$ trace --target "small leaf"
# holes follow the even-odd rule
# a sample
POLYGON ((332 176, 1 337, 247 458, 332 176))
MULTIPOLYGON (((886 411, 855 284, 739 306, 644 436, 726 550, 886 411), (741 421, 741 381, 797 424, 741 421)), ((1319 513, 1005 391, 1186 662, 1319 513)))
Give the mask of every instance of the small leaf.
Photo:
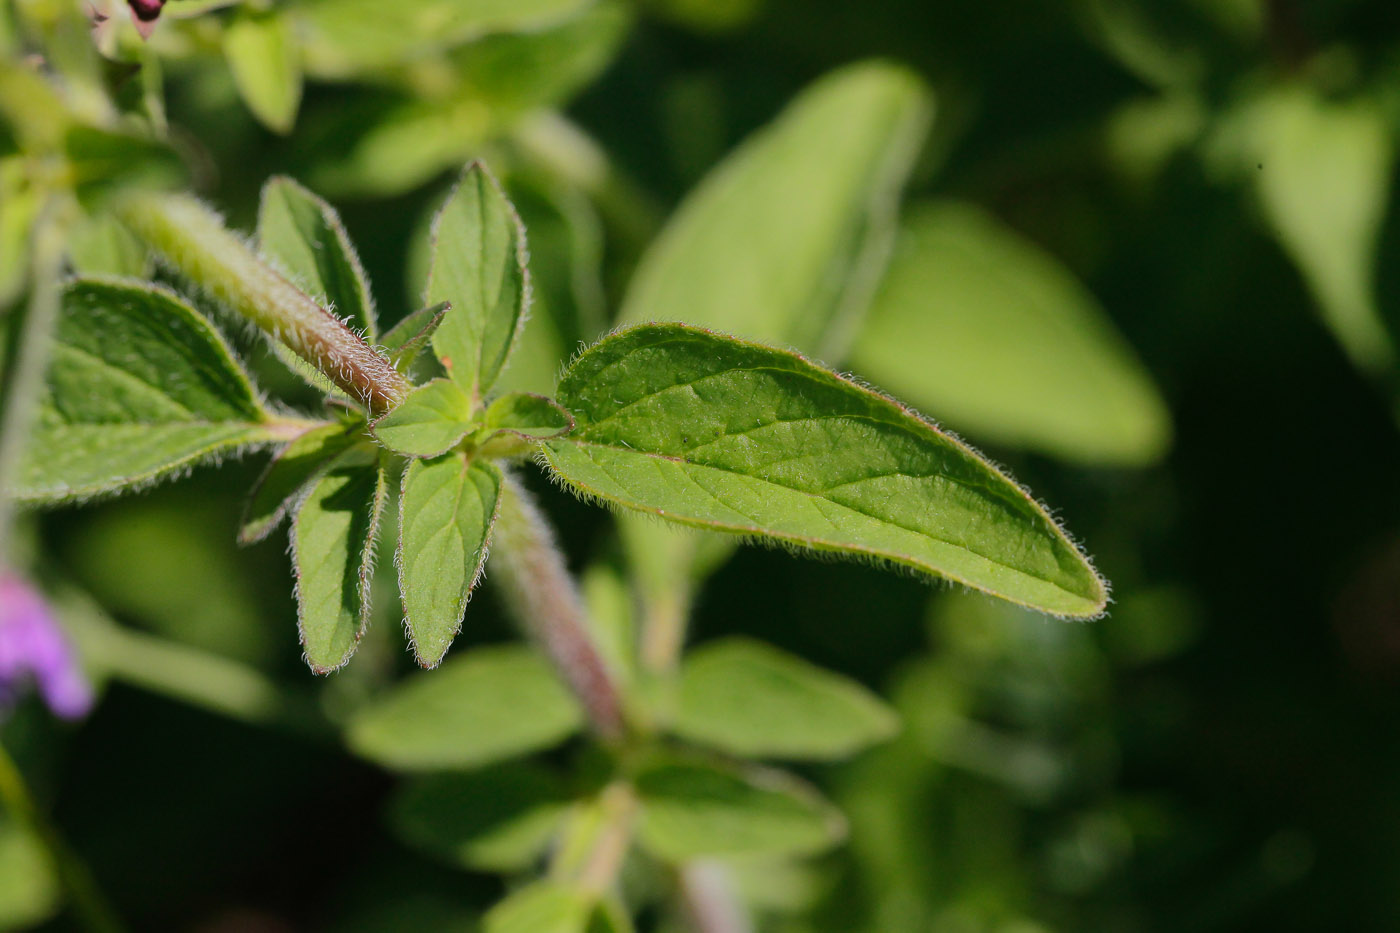
POLYGON ((808 787, 784 773, 763 769, 739 769, 682 758, 664 758, 643 769, 636 777, 636 788, 642 805, 637 835, 642 845, 659 858, 673 862, 713 856, 812 854, 834 846, 845 835, 845 821, 837 810, 808 787))
POLYGON ((799 759, 834 759, 847 757, 896 733, 899 719, 886 704, 859 684, 767 645, 739 637, 701 646, 686 657, 681 672, 678 709, 672 730, 681 737, 739 756, 799 759))
POLYGON ((1138 359, 1092 294, 1053 258, 981 210, 966 204, 934 203, 920 206, 906 221, 893 259, 850 355, 852 368, 900 397, 937 414, 955 428, 989 440, 1030 447, 1075 462, 1133 465, 1148 464, 1163 455, 1171 437, 1168 411, 1138 359))
POLYGON ((382 336, 380 342, 390 359, 400 371, 408 371, 422 349, 428 345, 432 336, 443 321, 450 306, 446 301, 411 313, 382 336))
POLYGON ((884 63, 868 62, 842 68, 811 85, 770 124, 751 136, 690 194, 639 263, 620 314, 621 322, 678 321, 834 356, 844 347, 844 319, 861 312, 883 264, 902 186, 925 134, 932 105, 929 88, 910 70, 884 63))
POLYGON ((110 214, 104 212, 94 215, 75 227, 68 240, 68 257, 76 272, 85 276, 107 275, 134 278, 146 278, 150 270, 150 253, 142 242, 110 214))
POLYGON ((400 589, 408 630, 418 664, 427 667, 437 666, 460 629, 468 600, 484 565, 491 531, 498 510, 501 474, 494 465, 469 461, 463 453, 451 453, 433 460, 412 460, 405 471, 400 501, 401 525, 397 559, 400 589))
POLYGON ((405 683, 357 713, 348 726, 347 741, 357 753, 392 769, 408 771, 479 767, 554 746, 578 730, 583 720, 577 704, 541 658, 520 644, 478 648, 449 661, 433 674, 410 676, 405 683))
POLYGON ((573 414, 578 425, 571 435, 544 444, 549 463, 566 481, 590 495, 687 524, 781 540, 815 549, 880 557, 1047 612, 1073 617, 1096 616, 1106 605, 1105 584, 1047 513, 1016 485, 969 448, 905 408, 796 355, 681 325, 643 325, 604 339, 582 355, 563 376, 556 396, 573 414))
POLYGON ((25 500, 52 502, 84 498, 154 481, 191 465, 250 445, 270 443, 282 439, 229 349, 210 324, 176 296, 159 287, 122 280, 83 279, 67 285, 36 427, 14 493, 25 500))
POLYGON ((527 870, 543 853, 567 812, 571 801, 562 782, 552 774, 531 764, 511 763, 480 771, 434 774, 406 784, 397 792, 390 806, 390 818, 399 835, 416 847, 466 868, 495 872, 513 872, 527 870))
POLYGON ((525 392, 514 392, 501 396, 489 405, 483 417, 483 423, 486 428, 495 429, 495 433, 507 432, 531 439, 547 439, 561 436, 571 431, 574 425, 572 416, 554 401, 544 396, 525 392))
POLYGON ((302 93, 302 75, 298 40, 292 33, 291 24, 286 15, 276 10, 255 10, 245 6, 237 10, 223 34, 223 50, 239 93, 255 117, 268 128, 280 134, 289 134, 294 124, 302 93))
POLYGON ((371 342, 377 340, 377 321, 368 282, 358 256, 336 211, 325 201, 289 178, 279 177, 270 180, 263 186, 259 209, 257 234, 260 251, 291 278, 303 291, 324 303, 371 342))
POLYGON ((169 146, 143 137, 122 132, 114 132, 80 124, 67 128, 63 142, 71 180, 81 201, 90 208, 101 203, 110 195, 135 188, 172 188, 184 183, 187 175, 183 162, 169 146))
POLYGON ((342 456, 314 484, 296 509, 291 540, 301 640, 306 659, 316 673, 327 673, 344 665, 352 655, 367 625, 370 608, 370 589, 377 535, 387 490, 387 479, 371 451, 356 450, 342 456))
POLYGON ((456 446, 474 426, 471 401, 456 384, 445 379, 436 379, 414 389, 402 402, 371 424, 372 433, 385 447, 411 457, 437 457, 456 446))
POLYGON ((284 447, 269 464, 246 504, 238 538, 240 544, 252 544, 265 538, 277 525, 294 504, 303 487, 333 459, 363 438, 363 425, 326 424, 309 430, 284 447))
POLYGON ((482 925, 483 933, 590 933, 590 918, 594 909, 594 898, 577 885, 554 881, 539 881, 518 889, 496 905, 483 918, 482 925))
POLYGON ((433 222, 431 260, 425 305, 447 300, 452 307, 432 338, 434 350, 453 380, 475 398, 480 398, 496 379, 523 324, 529 293, 524 227, 499 184, 479 162, 471 164, 433 222))

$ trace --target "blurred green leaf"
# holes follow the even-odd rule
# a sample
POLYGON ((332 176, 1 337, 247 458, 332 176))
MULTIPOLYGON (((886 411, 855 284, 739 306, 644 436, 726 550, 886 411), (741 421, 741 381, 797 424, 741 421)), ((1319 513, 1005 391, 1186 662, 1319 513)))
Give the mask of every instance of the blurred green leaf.
POLYGON ((148 278, 151 265, 151 257, 145 245, 129 230, 111 215, 104 212, 89 217, 75 226, 68 240, 68 257, 75 271, 84 276, 118 276, 132 278, 148 278))
POLYGON ((672 729, 680 737, 740 756, 800 759, 833 759, 847 757, 896 733, 899 723, 894 711, 861 685, 767 645, 744 638, 733 638, 701 646, 688 654, 681 669, 678 706, 672 729))
POLYGON ((337 213, 328 203, 289 178, 276 176, 264 185, 259 206, 257 237, 260 251, 291 278, 297 286, 327 307, 373 343, 378 340, 378 327, 370 289, 358 256, 337 213))
POLYGON ((344 665, 353 654, 368 623, 370 608, 370 588, 378 532, 387 492, 387 480, 373 452, 356 450, 341 456, 325 474, 314 480, 306 497, 297 505, 292 527, 291 550, 295 572, 300 638, 307 662, 316 673, 328 673, 344 665))
POLYGON ((849 317, 862 311, 882 266, 900 192, 930 119, 930 92, 918 77, 900 66, 865 62, 830 74, 806 90, 774 122, 744 143, 692 192, 641 260, 619 316, 623 322, 680 321, 837 357, 844 346, 849 317))
POLYGON ((98 205, 110 194, 128 187, 169 188, 183 183, 187 175, 184 165, 173 151, 165 145, 143 137, 80 124, 69 127, 64 136, 64 150, 68 160, 73 189, 86 206, 98 205))
POLYGON ((639 771, 634 781, 642 806, 637 830, 640 843, 655 856, 672 863, 710 856, 773 854, 812 854, 829 848, 843 839, 846 824, 840 813, 807 786, 780 772, 750 768, 744 770, 679 758, 663 758, 639 771))
POLYGON ((446 662, 437 672, 414 675, 393 691, 362 708, 352 719, 347 730, 347 742, 358 753, 389 768, 407 771, 478 767, 554 746, 577 730, 583 724, 580 709, 543 660, 523 646, 509 645, 476 649, 446 662))
POLYGON ((572 430, 574 423, 568 412, 551 399, 544 396, 523 392, 513 392, 501 396, 489 405, 483 417, 483 426, 501 432, 508 432, 528 438, 545 439, 557 437, 572 430))
POLYGON ((953 202, 932 202, 921 205, 907 218, 892 262, 849 358, 855 371, 974 437, 1037 449, 1074 462, 1138 465, 1162 456, 1171 436, 1168 412, 1141 364, 1092 295, 1052 258, 975 206, 953 202))
POLYGON ((963 445, 895 403, 793 354, 679 325, 642 325, 604 339, 581 355, 561 379, 558 396, 578 423, 573 435, 545 444, 549 464, 569 483, 589 495, 690 525, 764 537, 815 549, 879 557, 964 584, 1043 611, 1075 617, 1099 614, 1107 600, 1104 584, 1051 518, 1020 488, 963 445))
POLYGON ((434 222, 432 254, 425 304, 447 301, 452 306, 432 338, 433 349, 453 380, 477 400, 493 385, 521 328, 529 300, 529 276, 525 264, 527 253, 524 228, 500 185, 479 162, 471 164, 449 196, 434 222))
POLYGON ((57 911, 60 905, 59 885, 51 867, 50 857, 41 841, 9 821, 0 821, 0 929, 27 929, 47 919, 57 911))
POLYGON ((28 275, 30 250, 29 243, 42 200, 40 193, 28 180, 24 160, 19 158, 0 158, 0 310, 19 298, 25 287, 28 275))
POLYGON ((471 592, 480 576, 498 507, 501 473, 493 464, 469 461, 462 453, 451 453, 433 460, 412 460, 405 471, 400 502, 401 523, 397 560, 406 624, 417 662, 426 668, 438 665, 459 630, 471 592))
POLYGON ((223 50, 239 92, 251 112, 268 128, 282 134, 289 133, 294 125, 302 93, 302 77, 299 46, 292 23, 284 12, 274 9, 262 10, 240 5, 223 33, 223 50))
POLYGON ((474 425, 471 401, 457 384, 446 379, 435 379, 413 389, 403 401, 371 424, 372 433, 383 445, 396 452, 413 457, 439 457, 461 442, 474 425))
POLYGON ((593 912, 593 898, 577 886, 553 881, 541 881, 519 888, 490 910, 483 919, 483 933, 592 933, 590 917, 593 912))
POLYGON ((65 290, 39 419, 14 493, 23 499, 51 502, 85 498, 152 481, 199 462, 239 448, 276 441, 266 412, 223 339, 193 309, 165 289, 126 280, 85 279, 72 282, 65 290))
POLYGON ((526 870, 541 856, 563 819, 571 801, 561 781, 545 770, 525 763, 511 763, 480 771, 430 775, 401 786, 391 803, 390 818, 397 833, 416 847, 464 867, 484 871, 513 872, 526 870))
POLYGON ((307 431, 288 444, 272 459, 247 501, 238 537, 241 544, 249 544, 262 540, 278 525, 307 483, 332 460, 363 437, 363 423, 348 427, 343 424, 326 424, 307 431))

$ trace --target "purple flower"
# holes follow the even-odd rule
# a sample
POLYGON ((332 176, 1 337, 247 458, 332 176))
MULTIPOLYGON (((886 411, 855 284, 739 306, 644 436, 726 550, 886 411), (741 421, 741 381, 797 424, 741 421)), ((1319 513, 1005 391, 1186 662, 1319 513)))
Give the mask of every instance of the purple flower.
POLYGON ((18 577, 0 571, 0 706, 8 706, 16 700, 22 688, 32 682, 53 713, 65 719, 75 719, 87 714, 93 703, 92 690, 82 673, 70 643, 46 604, 36 590, 18 577))

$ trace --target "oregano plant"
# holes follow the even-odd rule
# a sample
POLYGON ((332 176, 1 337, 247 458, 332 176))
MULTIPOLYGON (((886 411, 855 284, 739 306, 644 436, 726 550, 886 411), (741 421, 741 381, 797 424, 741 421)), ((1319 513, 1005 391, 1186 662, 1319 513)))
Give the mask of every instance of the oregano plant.
POLYGON ((823 850, 842 835, 842 816, 798 778, 752 760, 838 758, 889 736, 898 726, 885 704, 855 684, 757 642, 715 642, 677 663, 642 668, 608 648, 546 520, 518 475, 533 464, 580 497, 667 523, 805 550, 879 561, 1065 618, 1093 618, 1105 609, 1106 583, 1042 505, 976 451, 903 404, 796 352, 680 323, 633 323, 578 351, 550 396, 494 389, 522 332, 532 296, 525 228, 503 189, 481 163, 471 163, 435 215, 423 308, 384 332, 355 249, 333 208, 291 179, 275 177, 264 188, 255 236, 246 241, 199 201, 177 193, 127 192, 112 210, 189 291, 128 277, 80 276, 65 283, 33 440, 11 493, 27 503, 53 505, 115 495, 257 447, 274 453, 248 499, 239 539, 251 543, 288 524, 301 647, 312 671, 329 674, 351 661, 369 620, 379 539, 390 534, 407 641, 421 667, 443 665, 485 572, 541 652, 505 647, 472 650, 355 715, 346 730, 350 747, 399 771, 470 770, 409 784, 397 804, 406 832, 431 849, 449 836, 468 865, 523 871, 549 846, 551 870, 488 914, 488 930, 627 929, 616 875, 632 846, 683 872, 698 858, 756 854, 795 856, 823 850), (318 409, 297 411, 262 395, 203 306, 253 326, 324 401, 318 409), (602 755, 573 792, 509 760, 556 744, 585 727, 602 755), (452 796, 502 796, 506 818, 477 826, 452 796))

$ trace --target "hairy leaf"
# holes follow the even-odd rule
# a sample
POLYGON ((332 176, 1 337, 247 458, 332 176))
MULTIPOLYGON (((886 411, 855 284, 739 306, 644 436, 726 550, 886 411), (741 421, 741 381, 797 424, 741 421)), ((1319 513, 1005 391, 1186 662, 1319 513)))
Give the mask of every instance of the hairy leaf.
POLYGON ((470 165, 435 219, 426 304, 448 301, 452 307, 432 338, 434 350, 453 380, 474 397, 480 398, 496 379, 524 322, 529 290, 524 229, 501 187, 479 162, 470 165))
POLYGON ((414 389, 404 400, 372 424, 372 432, 379 441, 391 450, 413 457, 434 457, 442 455, 460 442, 474 425, 471 401, 455 383, 445 379, 436 379, 414 389))
POLYGON ((304 499, 296 507, 291 541, 301 640, 306 659, 316 673, 326 673, 342 666, 351 657, 367 625, 370 608, 370 589, 378 530, 387 492, 387 480, 372 451, 356 450, 341 456, 324 475, 314 481, 304 499))
POLYGON ((364 707, 350 722, 347 739, 355 752, 391 768, 407 771, 478 767, 553 746, 576 731, 583 724, 580 709, 543 660, 524 646, 510 645, 476 649, 447 662, 431 674, 413 676, 391 693, 364 707))
POLYGON ((381 345, 396 367, 405 372, 411 367, 421 350, 428 345, 437 328, 445 317, 450 304, 445 301, 411 313, 379 338, 381 345))
POLYGON ((1026 493, 969 448, 896 403, 793 354, 680 325, 643 325, 604 339, 582 355, 562 377, 557 398, 574 414, 577 426, 569 437, 546 442, 547 460, 564 479, 587 494, 686 524, 775 539, 814 549, 878 557, 935 574, 1049 613, 1078 617, 1098 615, 1107 601, 1104 583, 1052 519, 1026 493))
POLYGON ((269 464, 247 501, 238 539, 241 544, 250 544, 262 540, 279 524, 305 485, 334 459, 363 437, 363 424, 349 426, 337 423, 319 426, 304 433, 283 448, 269 464))
POLYGON ((664 758, 643 768, 634 780, 642 806, 637 832, 641 844, 659 858, 674 862, 704 857, 770 854, 810 854, 829 848, 843 838, 846 824, 840 813, 807 786, 780 772, 753 768, 741 769, 681 758, 664 758))
POLYGON ((1141 364, 1092 295, 1051 257, 972 205, 938 203, 921 206, 905 223, 896 253, 850 356, 852 367, 886 389, 977 437, 1041 450, 1072 461, 1111 464, 1144 464, 1163 455, 1171 433, 1167 410, 1141 364))
POLYGON ((282 134, 289 133, 294 124, 302 92, 302 75, 298 40, 293 34, 291 22, 283 12, 276 10, 258 10, 242 5, 231 19, 223 35, 223 50, 239 93, 255 117, 268 128, 282 134))
POLYGON ((14 493, 22 499, 51 502, 90 497, 158 479, 193 464, 251 445, 271 443, 281 436, 224 341, 204 318, 167 290, 126 280, 82 279, 67 285, 37 425, 14 493))
POLYGON ((672 729, 678 736, 740 756, 800 759, 833 759, 845 757, 892 736, 899 726, 897 716, 883 701, 856 683, 767 645, 740 637, 702 646, 687 656, 681 672, 678 707, 672 729))
POLYGON ((551 399, 540 395, 524 392, 513 392, 502 396, 490 404, 484 413, 483 422, 486 428, 513 433, 528 438, 544 439, 553 438, 565 434, 573 428, 573 419, 568 412, 551 399))
POLYGON ((494 465, 470 461, 462 453, 453 453, 431 460, 412 460, 405 471, 400 502, 400 537, 397 556, 400 588, 408 631, 418 663, 426 668, 438 665, 460 628, 468 599, 480 575, 497 510, 502 476, 494 465))
POLYGON ((900 190, 927 127, 931 105, 928 88, 911 71, 884 63, 864 63, 844 68, 818 81, 718 167, 690 195, 639 264, 620 315, 623 322, 679 321, 834 355, 844 342, 841 319, 861 311, 883 264, 900 190))
POLYGON ((288 177, 275 177, 263 186, 258 217, 258 241, 261 252, 288 274, 297 285, 314 298, 324 301, 335 313, 372 342, 378 339, 377 321, 368 282, 357 254, 337 213, 328 203, 288 177))

